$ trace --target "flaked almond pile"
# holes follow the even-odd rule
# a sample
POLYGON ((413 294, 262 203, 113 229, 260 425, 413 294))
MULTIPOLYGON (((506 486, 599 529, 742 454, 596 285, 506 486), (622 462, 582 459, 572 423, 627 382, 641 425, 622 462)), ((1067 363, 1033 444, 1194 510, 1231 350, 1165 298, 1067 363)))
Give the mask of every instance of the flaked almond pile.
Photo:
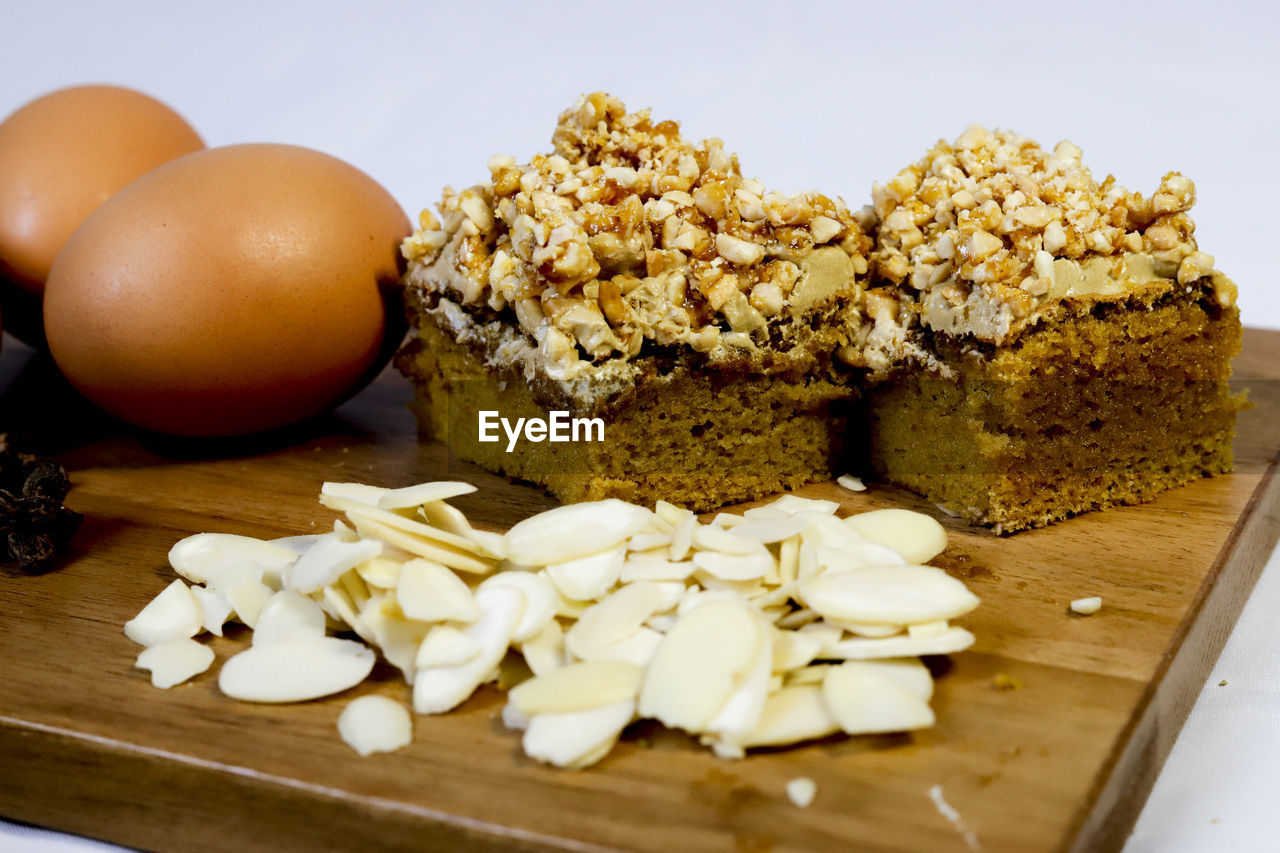
MULTIPOLYGON (((584 768, 606 755, 630 722, 649 718, 696 736, 723 758, 742 757, 749 748, 792 744, 832 735, 898 732, 932 726, 932 677, 918 656, 963 651, 975 638, 949 621, 974 609, 979 601, 961 582, 926 563, 946 547, 945 531, 929 516, 893 508, 837 519, 837 503, 788 495, 739 515, 722 513, 705 525, 690 511, 660 501, 653 510, 616 500, 566 505, 526 519, 502 535, 477 529, 447 500, 475 490, 466 483, 436 482, 392 490, 354 483, 324 483, 320 503, 345 515, 330 533, 266 541, 208 532, 182 539, 169 553, 176 579, 124 627, 127 636, 146 647, 137 662, 159 687, 170 687, 209 669, 215 655, 193 638, 236 620, 253 629, 252 645, 224 662, 217 683, 226 696, 254 702, 299 702, 339 693, 365 680, 380 654, 412 684, 414 712, 438 715, 460 706, 483 684, 511 678, 513 654, 523 660, 526 678, 511 688, 502 719, 522 732, 527 755, 558 766, 584 768)), ((383 696, 353 700, 338 720, 341 737, 362 755, 408 744, 411 726, 405 709, 383 696)))

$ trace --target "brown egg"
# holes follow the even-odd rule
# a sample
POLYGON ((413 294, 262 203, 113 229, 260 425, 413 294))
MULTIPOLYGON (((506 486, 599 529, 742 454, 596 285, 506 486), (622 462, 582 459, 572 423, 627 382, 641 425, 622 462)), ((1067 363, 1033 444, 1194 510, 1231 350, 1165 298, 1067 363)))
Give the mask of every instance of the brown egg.
POLYGON ((404 330, 397 288, 402 265, 398 247, 411 228, 402 208, 379 184, 352 166, 320 152, 287 145, 250 144, 196 152, 153 171, 123 189, 90 216, 58 256, 47 283, 43 316, 51 354, 70 382, 104 410, 144 428, 180 435, 209 436, 244 434, 292 423, 326 410, 363 384, 386 362, 404 330))
POLYGON ((115 192, 155 167, 205 147, 202 139, 181 116, 159 101, 132 89, 92 84, 55 91, 24 105, 0 124, 0 273, 8 285, 39 296, 58 251, 87 216, 115 192))

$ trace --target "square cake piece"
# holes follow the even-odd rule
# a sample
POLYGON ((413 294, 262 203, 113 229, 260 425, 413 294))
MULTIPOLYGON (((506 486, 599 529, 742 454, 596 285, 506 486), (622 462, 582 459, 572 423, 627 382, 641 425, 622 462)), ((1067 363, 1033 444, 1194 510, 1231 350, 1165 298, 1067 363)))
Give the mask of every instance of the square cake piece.
POLYGON ((1048 151, 1024 137, 974 126, 873 190, 873 205, 856 212, 818 192, 786 196, 747 178, 719 140, 686 141, 674 122, 657 122, 600 92, 583 98, 559 117, 551 153, 520 164, 507 155, 489 160, 490 181, 459 192, 446 188, 438 218, 424 210, 420 228, 407 242, 406 306, 416 334, 396 360, 415 385, 421 430, 483 467, 541 484, 565 501, 618 497, 646 504, 663 499, 704 511, 859 469, 916 491, 946 510, 1004 533, 1039 526, 1094 508, 1143 501, 1194 478, 1230 470, 1235 416, 1244 403, 1227 384, 1241 334, 1233 284, 1195 244, 1192 181, 1170 172, 1150 199, 1093 177, 1070 142, 1048 151))
POLYGON ((871 333, 859 328, 871 240, 869 210, 855 216, 842 201, 811 192, 785 196, 742 176, 737 159, 716 138, 696 143, 683 139, 676 122, 654 122, 646 111, 628 114, 619 100, 598 92, 581 98, 558 119, 551 152, 521 164, 507 155, 489 160, 490 181, 459 192, 446 188, 438 218, 424 211, 420 228, 407 242, 406 305, 416 335, 400 353, 396 364, 414 382, 422 431, 486 468, 541 484, 565 501, 618 497, 650 505, 660 497, 701 511, 833 477, 844 449, 856 374, 835 361, 834 353, 871 333), (555 418, 583 426, 576 440, 552 441, 551 430, 527 425, 555 418))
POLYGON ((867 303, 932 357, 926 370, 908 364, 867 389, 864 427, 871 469, 880 477, 913 489, 952 512, 1005 533, 1041 525, 1094 508, 1144 501, 1173 486, 1230 469, 1235 417, 1244 401, 1229 389, 1230 361, 1240 348, 1241 332, 1234 285, 1197 246, 1189 211, 1196 197, 1192 181, 1169 172, 1150 199, 1123 189, 1110 177, 1096 183, 1074 145, 1063 141, 1051 152, 1020 136, 971 126, 954 144, 941 143, 872 194, 878 221, 867 303))

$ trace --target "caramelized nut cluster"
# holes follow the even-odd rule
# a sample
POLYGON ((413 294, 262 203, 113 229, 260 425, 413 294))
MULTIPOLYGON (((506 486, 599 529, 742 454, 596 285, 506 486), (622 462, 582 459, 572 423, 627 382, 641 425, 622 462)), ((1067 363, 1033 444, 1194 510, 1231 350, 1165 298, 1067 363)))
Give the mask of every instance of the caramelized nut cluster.
POLYGON ((750 348, 751 336, 785 314, 802 271, 803 255, 818 246, 835 245, 849 256, 854 274, 866 273, 871 242, 869 228, 840 201, 811 191, 788 196, 742 176, 737 159, 716 138, 695 143, 683 139, 675 121, 653 122, 647 110, 628 114, 618 99, 599 92, 581 98, 559 118, 551 152, 522 165, 508 155, 489 160, 490 181, 458 192, 445 188, 439 218, 424 210, 419 228, 403 245, 412 284, 441 292, 452 301, 499 311, 509 308, 545 357, 555 361, 635 356, 646 339, 663 345, 684 344, 704 354, 723 345, 750 348))
POLYGON ((1167 173, 1150 199, 1120 187, 1110 175, 1099 184, 1081 162, 1081 149, 1063 140, 1050 153, 1025 137, 972 124, 952 145, 940 140, 924 157, 883 185, 873 186, 874 209, 880 221, 872 265, 876 277, 921 293, 937 289, 953 306, 963 303, 976 285, 1002 301, 1026 308, 1051 291, 1054 258, 1084 261, 1091 257, 1118 257, 1126 253, 1146 253, 1182 285, 1212 273, 1214 258, 1197 250, 1190 210, 1196 198, 1193 182, 1176 172, 1167 173))

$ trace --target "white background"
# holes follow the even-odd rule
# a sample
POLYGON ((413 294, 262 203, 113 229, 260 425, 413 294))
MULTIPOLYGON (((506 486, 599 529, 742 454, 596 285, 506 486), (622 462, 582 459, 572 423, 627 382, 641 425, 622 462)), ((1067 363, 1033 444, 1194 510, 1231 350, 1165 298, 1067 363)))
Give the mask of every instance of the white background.
MULTIPOLYGON (((0 116, 50 89, 84 82, 110 82, 145 90, 177 108, 213 146, 256 140, 313 146, 349 161, 376 177, 414 215, 448 183, 462 187, 486 178, 486 158, 501 151, 522 159, 547 148, 556 115, 582 91, 610 90, 633 108, 652 106, 655 117, 679 119, 690 137, 719 136, 740 155, 744 171, 781 190, 819 189, 857 206, 869 200, 871 182, 890 177, 941 137, 954 138, 972 121, 1010 128, 1049 144, 1065 136, 1081 146, 1097 178, 1111 172, 1127 187, 1150 194, 1164 172, 1175 168, 1197 181, 1200 244, 1238 284, 1245 323, 1280 329, 1280 295, 1270 257, 1279 242, 1273 224, 1280 192, 1277 14, 1268 4, 1075 2, 935 3, 699 5, 689 2, 485 4, 309 3, 4 3, 0 10, 0 116)), ((1280 832, 1274 768, 1280 765, 1280 680, 1268 662, 1280 654, 1267 614, 1280 611, 1280 568, 1273 561, 1170 759, 1129 847, 1133 850, 1273 849, 1280 832)), ((24 843, 0 829, 0 847, 24 843)))

